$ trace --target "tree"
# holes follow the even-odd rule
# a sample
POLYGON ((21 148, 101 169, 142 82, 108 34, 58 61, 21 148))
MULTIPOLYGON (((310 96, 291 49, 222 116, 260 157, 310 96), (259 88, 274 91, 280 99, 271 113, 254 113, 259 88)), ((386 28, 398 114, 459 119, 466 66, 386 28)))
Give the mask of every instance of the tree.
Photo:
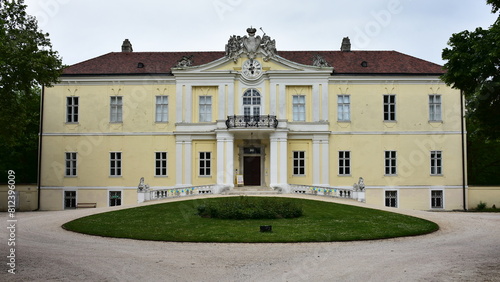
MULTIPOLYGON (((442 57, 446 61, 445 66, 447 72, 441 77, 446 84, 463 91, 466 102, 468 163, 469 183, 486 185, 499 184, 500 180, 498 173, 500 166, 500 44, 500 16, 488 29, 477 28, 473 31, 464 31, 452 35, 448 43, 450 47, 443 50, 442 57)), ((498 12, 500 8, 500 0, 486 0, 487 4, 492 5, 492 13, 498 12)))
POLYGON ((500 44, 500 22, 498 21, 488 29, 477 28, 474 32, 465 31, 452 35, 448 43, 451 47, 443 50, 442 57, 446 60, 445 67, 447 71, 442 77, 445 82, 455 88, 462 90, 465 96, 468 114, 469 118, 477 119, 481 129, 488 138, 497 139, 500 137, 500 115, 498 114, 500 111, 500 44))
MULTIPOLYGON (((18 150, 22 146, 31 146, 27 150, 34 149, 35 153, 30 159, 36 163, 37 158, 36 151, 36 142, 32 142, 33 133, 38 133, 37 122, 33 122, 38 116, 39 106, 34 107, 39 98, 39 86, 49 86, 58 81, 62 68, 62 62, 57 52, 52 50, 52 46, 48 34, 39 30, 36 19, 26 13, 26 6, 23 0, 12 0, 10 1, 0 1, 0 142, 2 152, 0 162, 1 173, 5 175, 5 168, 8 164, 12 164, 21 161, 18 150)), ((28 181, 19 178, 18 181, 28 181)))

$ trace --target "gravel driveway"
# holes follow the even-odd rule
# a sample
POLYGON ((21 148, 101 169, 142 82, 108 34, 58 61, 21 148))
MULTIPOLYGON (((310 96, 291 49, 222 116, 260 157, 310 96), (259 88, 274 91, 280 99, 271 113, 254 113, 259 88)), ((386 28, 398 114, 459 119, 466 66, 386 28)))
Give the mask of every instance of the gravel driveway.
MULTIPOLYGON (((61 229, 62 223, 90 214, 112 210, 117 208, 98 208, 66 211, 17 213, 16 248, 16 275, 8 274, 6 265, 8 252, 7 239, 9 235, 6 228, 2 226, 0 246, 3 270, 0 276, 0 281, 178 281, 500 281, 500 213, 427 212, 396 209, 386 209, 431 220, 441 225, 438 232, 423 236, 372 241, 320 243, 262 244, 183 243, 141 241, 96 237, 74 233, 61 229)), ((349 201, 322 197, 287 195, 286 196, 355 204, 368 207, 372 206, 349 201)), ((2 213, 1 221, 7 226, 6 213, 2 213)), ((179 200, 171 199, 163 202, 179 200)))

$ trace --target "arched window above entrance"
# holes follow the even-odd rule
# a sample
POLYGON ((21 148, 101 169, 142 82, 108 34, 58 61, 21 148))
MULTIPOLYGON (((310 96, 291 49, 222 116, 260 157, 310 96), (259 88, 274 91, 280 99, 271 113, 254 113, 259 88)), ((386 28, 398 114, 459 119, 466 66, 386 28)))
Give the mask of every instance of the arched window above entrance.
POLYGON ((261 106, 261 96, 259 92, 255 89, 249 89, 244 92, 243 97, 243 105, 244 115, 247 116, 260 116, 261 110, 260 112, 261 106))

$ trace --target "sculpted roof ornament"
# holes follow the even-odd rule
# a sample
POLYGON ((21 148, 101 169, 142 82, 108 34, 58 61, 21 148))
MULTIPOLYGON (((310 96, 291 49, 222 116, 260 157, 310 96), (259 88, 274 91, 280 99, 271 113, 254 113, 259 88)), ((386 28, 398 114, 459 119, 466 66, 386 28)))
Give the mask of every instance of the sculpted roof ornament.
POLYGON ((315 54, 313 58, 313 66, 320 67, 331 67, 329 63, 324 59, 324 57, 318 54, 315 54))
POLYGON ((226 57, 233 59, 235 63, 242 53, 245 53, 249 59, 254 59, 260 50, 264 55, 264 61, 268 61, 272 57, 274 57, 277 53, 275 40, 266 35, 264 31, 260 28, 264 33, 262 37, 258 35, 254 36, 257 30, 252 27, 247 29, 248 35, 242 36, 231 35, 225 47, 226 57))
POLYGON ((178 59, 176 66, 175 64, 175 68, 184 68, 192 66, 193 62, 192 57, 193 59, 193 55, 189 55, 191 56, 183 56, 179 61, 178 59))

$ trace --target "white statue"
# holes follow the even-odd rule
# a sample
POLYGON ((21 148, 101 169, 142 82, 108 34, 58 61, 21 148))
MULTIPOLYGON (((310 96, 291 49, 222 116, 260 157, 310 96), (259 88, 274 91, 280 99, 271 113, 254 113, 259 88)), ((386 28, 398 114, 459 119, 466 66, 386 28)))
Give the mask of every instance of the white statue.
POLYGON ((144 183, 144 177, 141 177, 140 182, 138 186, 138 191, 142 192, 143 191, 147 191, 149 189, 149 185, 144 183))

